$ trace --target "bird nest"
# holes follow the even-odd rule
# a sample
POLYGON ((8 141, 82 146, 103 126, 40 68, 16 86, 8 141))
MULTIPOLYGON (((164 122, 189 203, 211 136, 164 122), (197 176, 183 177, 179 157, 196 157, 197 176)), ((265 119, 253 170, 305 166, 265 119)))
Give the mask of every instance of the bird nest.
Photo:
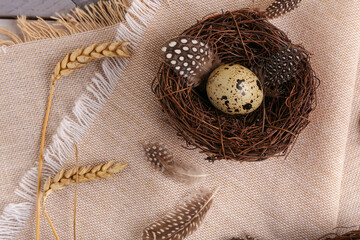
POLYGON ((159 100, 171 124, 186 141, 188 145, 198 148, 207 155, 210 161, 225 159, 244 161, 258 161, 272 157, 285 156, 290 146, 296 139, 298 135, 309 123, 309 114, 314 109, 316 100, 316 89, 318 82, 311 67, 307 51, 300 46, 292 44, 286 34, 267 21, 261 13, 255 10, 243 9, 237 11, 224 13, 204 19, 183 32, 180 36, 187 36, 202 40, 211 45, 223 64, 240 64, 254 71, 266 87, 266 78, 264 67, 284 46, 290 46, 299 50, 302 58, 297 64, 296 71, 292 79, 282 86, 276 86, 280 89, 285 89, 285 96, 266 96, 261 106, 253 112, 246 115, 228 115, 216 109, 209 101, 205 91, 200 87, 189 87, 184 79, 166 63, 162 64, 151 88, 159 100))

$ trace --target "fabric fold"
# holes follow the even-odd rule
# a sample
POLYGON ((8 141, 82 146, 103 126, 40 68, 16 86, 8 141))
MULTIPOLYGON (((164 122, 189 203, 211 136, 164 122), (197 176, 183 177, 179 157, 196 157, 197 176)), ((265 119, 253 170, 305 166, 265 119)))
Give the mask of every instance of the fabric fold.
POLYGON ((360 40, 359 38, 358 60, 359 58, 355 89, 354 90, 351 116, 347 140, 346 151, 346 155, 343 168, 343 175, 341 187, 341 192, 337 222, 337 226, 338 228, 333 231, 338 234, 342 234, 351 230, 358 230, 360 225, 360 182, 359 178, 360 172, 360 166, 359 162, 360 156, 360 89, 360 40))

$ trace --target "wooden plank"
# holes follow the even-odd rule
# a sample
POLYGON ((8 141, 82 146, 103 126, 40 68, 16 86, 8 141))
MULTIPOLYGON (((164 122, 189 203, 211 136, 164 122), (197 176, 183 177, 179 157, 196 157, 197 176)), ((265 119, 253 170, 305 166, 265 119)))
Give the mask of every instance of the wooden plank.
MULTIPOLYGON (((17 21, 14 19, 0 19, 0 28, 3 28, 15 33, 20 35, 21 31, 17 26, 17 21)), ((9 38, 2 36, 4 35, 0 35, 0 39, 7 39, 9 38)))
POLYGON ((56 12, 60 13, 64 13, 77 6, 81 7, 90 3, 96 2, 99 0, 0 0, 0 17, 5 18, 10 17, 8 18, 14 17, 19 15, 23 15, 35 17, 35 16, 46 17, 54 16, 56 12))
POLYGON ((95 3, 99 1, 100 0, 73 0, 71 1, 77 5, 75 6, 82 7, 83 7, 92 3, 95 3))

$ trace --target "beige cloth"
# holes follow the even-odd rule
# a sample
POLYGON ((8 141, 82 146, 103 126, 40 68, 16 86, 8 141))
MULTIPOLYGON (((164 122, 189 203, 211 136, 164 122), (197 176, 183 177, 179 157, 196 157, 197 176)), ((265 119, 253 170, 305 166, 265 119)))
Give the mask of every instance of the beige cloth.
MULTIPOLYGON (((349 1, 303 1, 300 8, 284 17, 273 21, 275 25, 284 30, 295 43, 302 43, 312 54, 312 64, 318 76, 322 81, 318 93, 318 106, 311 116, 312 123, 301 134, 288 159, 272 159, 256 163, 243 163, 217 160, 213 165, 203 160, 205 156, 196 151, 184 150, 181 146, 183 142, 166 122, 166 116, 161 111, 159 103, 150 90, 150 86, 159 65, 159 49, 162 44, 196 22, 200 17, 226 10, 232 10, 252 6, 252 1, 225 0, 221 1, 203 0, 171 1, 170 8, 166 5, 157 12, 132 59, 109 100, 85 135, 79 147, 81 164, 97 164, 112 160, 130 163, 127 169, 112 179, 84 184, 79 187, 77 233, 80 239, 139 239, 143 228, 176 206, 184 195, 201 186, 212 188, 220 187, 212 209, 205 222, 197 232, 187 239, 227 239, 245 233, 260 239, 316 239, 333 230, 338 224, 347 226, 360 225, 359 197, 360 185, 358 178, 360 167, 358 162, 360 137, 359 127, 360 93, 358 70, 360 47, 360 7, 357 0, 349 1), (203 168, 211 174, 204 183, 191 186, 175 182, 156 171, 145 161, 141 144, 142 140, 158 140, 164 142, 177 158, 203 168)), ((0 55, 0 63, 3 69, 0 73, 1 145, 1 182, 0 209, 8 203, 17 201, 12 192, 23 173, 37 160, 40 132, 50 73, 52 68, 63 52, 85 44, 113 37, 114 27, 53 40, 45 40, 11 47, 7 54, 0 55)), ((53 134, 62 116, 70 111, 75 100, 84 89, 84 85, 95 68, 95 64, 67 79, 63 79, 58 88, 49 135, 53 134)), ((48 210, 61 239, 72 239, 72 219, 74 188, 70 187, 50 195, 47 204, 48 210)), ((34 222, 30 219, 19 239, 32 239, 34 231, 34 222)), ((52 239, 52 233, 46 221, 42 218, 42 239, 52 239)), ((66 166, 73 166, 75 161, 72 157, 66 166)), ((260 1, 264 7, 271 1, 260 1)))

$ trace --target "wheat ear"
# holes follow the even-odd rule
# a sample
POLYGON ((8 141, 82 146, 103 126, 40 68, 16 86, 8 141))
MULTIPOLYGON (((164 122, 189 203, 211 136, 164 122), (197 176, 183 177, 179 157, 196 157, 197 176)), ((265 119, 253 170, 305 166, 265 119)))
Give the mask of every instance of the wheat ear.
POLYGON ((42 201, 44 205, 47 197, 53 192, 62 189, 67 186, 76 184, 77 172, 78 174, 78 179, 79 183, 87 182, 90 181, 99 180, 112 177, 114 174, 119 172, 125 168, 129 164, 125 163, 115 163, 112 161, 108 162, 108 163, 95 166, 74 167, 66 171, 62 170, 56 174, 53 178, 49 177, 46 181, 43 187, 42 196, 42 201))
POLYGON ((62 170, 56 174, 53 178, 49 177, 46 181, 43 187, 43 191, 40 193, 43 211, 46 217, 57 240, 60 239, 52 222, 46 210, 45 202, 47 197, 53 192, 62 189, 67 186, 72 185, 79 183, 91 181, 95 180, 99 180, 111 177, 125 168, 129 164, 125 163, 113 163, 113 161, 108 162, 108 163, 95 166, 75 167, 66 171, 62 170))
POLYGON ((109 43, 97 44, 97 43, 85 48, 78 49, 71 53, 68 53, 63 60, 56 65, 54 72, 51 78, 50 91, 44 119, 44 122, 42 130, 40 151, 38 173, 37 190, 36 213, 36 240, 40 240, 40 220, 41 194, 41 180, 43 160, 45 141, 46 131, 50 113, 51 105, 56 82, 61 78, 69 75, 78 69, 84 66, 88 63, 97 59, 105 57, 130 57, 129 52, 125 48, 125 46, 131 44, 128 42, 111 42, 109 43))
POLYGON ((51 79, 52 82, 56 81, 63 77, 71 74, 77 69, 81 68, 92 61, 102 58, 107 57, 130 57, 129 53, 124 47, 130 44, 129 42, 109 42, 100 44, 96 43, 92 45, 85 48, 76 49, 75 51, 66 55, 63 60, 56 65, 54 72, 51 79))

